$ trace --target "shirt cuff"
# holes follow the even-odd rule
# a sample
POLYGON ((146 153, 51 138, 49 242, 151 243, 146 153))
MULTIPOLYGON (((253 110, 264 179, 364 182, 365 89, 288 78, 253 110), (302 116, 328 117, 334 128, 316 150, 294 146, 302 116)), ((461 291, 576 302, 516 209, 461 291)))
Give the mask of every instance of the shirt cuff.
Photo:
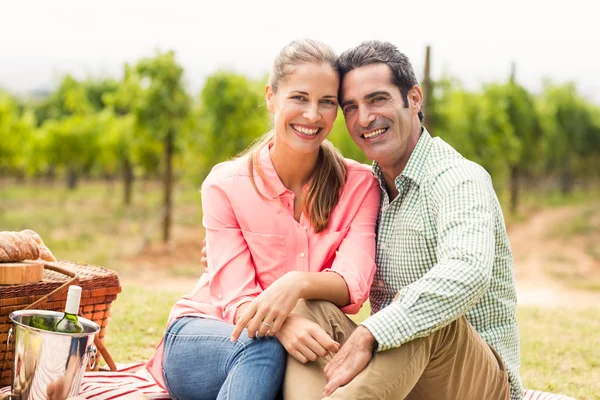
POLYGON ((341 311, 347 314, 357 314, 360 310, 362 306, 369 296, 369 287, 360 287, 366 284, 361 285, 361 278, 356 273, 344 270, 332 269, 326 269, 321 272, 334 272, 341 276, 344 280, 347 286, 349 297, 349 304, 343 307, 340 307, 341 311))
POLYGON ((378 343, 377 352, 396 348, 407 341, 415 330, 413 324, 405 311, 399 303, 393 303, 381 310, 361 323, 361 325, 367 328, 373 335, 378 343))
POLYGON ((238 308, 244 303, 253 301, 256 297, 244 296, 230 303, 224 308, 223 313, 223 319, 231 324, 235 324, 235 318, 238 308))

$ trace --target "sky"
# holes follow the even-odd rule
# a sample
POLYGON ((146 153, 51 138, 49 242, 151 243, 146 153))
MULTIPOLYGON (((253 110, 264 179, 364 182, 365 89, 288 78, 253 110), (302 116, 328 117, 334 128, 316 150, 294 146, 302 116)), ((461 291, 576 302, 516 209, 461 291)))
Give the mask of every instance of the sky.
POLYGON ((78 78, 111 76, 120 79, 124 63, 134 63, 141 58, 152 56, 159 50, 174 50, 178 61, 184 67, 186 84, 193 95, 198 95, 207 76, 219 69, 227 69, 260 78, 269 72, 273 59, 281 47, 297 38, 310 38, 326 42, 339 53, 368 39, 386 40, 393 43, 412 60, 418 79, 422 77, 426 45, 431 45, 433 79, 446 74, 458 78, 467 89, 477 90, 483 83, 507 80, 511 63, 515 61, 517 81, 535 93, 541 91, 545 77, 557 83, 575 80, 582 95, 600 105, 600 28, 597 19, 599 5, 591 0, 548 1, 528 0, 453 0, 388 1, 384 0, 340 1, 322 0, 186 1, 114 0, 94 1, 46 1, 20 0, 0 2, 0 88, 16 93, 55 88, 62 74, 69 73, 78 78))

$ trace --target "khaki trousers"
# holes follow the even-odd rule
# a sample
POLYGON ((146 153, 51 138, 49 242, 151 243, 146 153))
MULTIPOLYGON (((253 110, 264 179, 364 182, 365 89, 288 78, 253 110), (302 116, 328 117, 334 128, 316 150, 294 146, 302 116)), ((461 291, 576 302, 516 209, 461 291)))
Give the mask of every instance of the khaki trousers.
MULTIPOLYGON (((503 362, 495 350, 484 341, 463 316, 426 337, 417 338, 394 349, 377 353, 365 369, 348 384, 336 390, 328 399, 457 400, 506 400, 511 397, 507 374, 503 362)), ((283 390, 285 400, 304 400, 321 399, 321 394, 326 382, 323 369, 333 356, 329 355, 314 362, 302 364, 289 355, 283 390)), ((293 313, 307 318, 319 324, 335 340, 343 344, 357 326, 333 304, 325 301, 310 301, 300 300, 293 313)))

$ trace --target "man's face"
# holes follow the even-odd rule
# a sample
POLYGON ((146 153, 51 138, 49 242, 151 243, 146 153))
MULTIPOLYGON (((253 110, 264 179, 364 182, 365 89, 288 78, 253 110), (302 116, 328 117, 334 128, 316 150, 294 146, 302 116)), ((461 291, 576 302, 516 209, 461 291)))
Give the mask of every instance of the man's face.
POLYGON ((342 82, 342 92, 341 105, 349 134, 369 159, 374 160, 384 166, 393 166, 397 165, 407 158, 407 144, 411 135, 415 132, 415 123, 420 133, 420 123, 418 117, 421 99, 420 90, 417 85, 408 92, 408 108, 403 100, 399 88, 391 82, 391 72, 389 66, 380 62, 360 67, 347 73, 342 82))

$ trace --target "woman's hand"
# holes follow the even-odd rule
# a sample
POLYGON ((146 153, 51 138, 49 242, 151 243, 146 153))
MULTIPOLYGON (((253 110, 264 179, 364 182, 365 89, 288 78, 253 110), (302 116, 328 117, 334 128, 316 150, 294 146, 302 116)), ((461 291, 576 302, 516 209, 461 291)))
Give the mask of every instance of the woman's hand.
POLYGON ((335 342, 317 323, 303 317, 291 313, 285 321, 281 329, 276 335, 279 341, 284 347, 289 354, 302 363, 306 363, 309 361, 315 361, 320 357, 326 356, 329 352, 336 353, 340 347, 339 343, 335 342))
POLYGON ((278 333, 282 325, 301 297, 301 281, 298 277, 298 273, 289 272, 277 280, 260 294, 247 306, 239 318, 238 318, 230 339, 235 342, 238 339, 244 328, 247 328, 249 337, 254 338, 255 336, 264 337, 265 335, 274 336, 278 333))

